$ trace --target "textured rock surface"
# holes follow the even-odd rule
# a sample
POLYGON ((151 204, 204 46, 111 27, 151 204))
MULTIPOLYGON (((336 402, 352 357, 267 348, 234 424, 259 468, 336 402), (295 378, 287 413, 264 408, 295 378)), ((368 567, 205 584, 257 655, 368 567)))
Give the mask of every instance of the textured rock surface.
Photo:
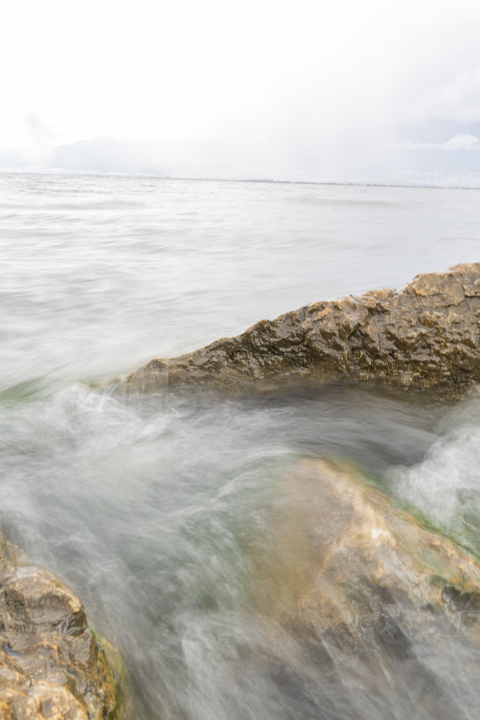
POLYGON ((332 380, 371 381, 408 387, 413 386, 446 394, 453 394, 480 380, 479 322, 480 318, 480 263, 459 265, 446 272, 421 275, 400 292, 390 289, 369 292, 362 296, 315 303, 285 314, 272 321, 262 320, 237 337, 221 339, 202 349, 171 360, 154 359, 124 380, 122 386, 134 391, 148 391, 171 385, 212 383, 232 388, 280 377, 290 378, 317 375, 320 383, 332 380))
MULTIPOLYGON (((319 667, 331 677, 330 684, 353 687, 359 691, 396 698, 403 711, 412 703, 412 717, 443 719, 472 717, 466 713, 462 687, 455 686, 452 670, 461 659, 460 677, 467 667, 475 684, 480 672, 480 563, 444 536, 424 526, 412 515, 393 506, 388 497, 348 468, 318 460, 304 460, 287 481, 287 490, 277 509, 276 533, 269 540, 269 550, 262 556, 261 548, 254 560, 259 577, 257 600, 260 612, 272 616, 306 647, 306 657, 315 657, 319 667), (445 667, 451 687, 445 690, 445 667)), ((383 717, 395 717, 385 710, 383 717)))
MULTIPOLYGON (((0 535, 0 717, 4 720, 113 720, 119 716, 119 671, 111 669, 114 664, 107 662, 105 650, 88 627, 84 608, 79 599, 50 573, 42 568, 31 566, 26 555, 0 535)), ((109 644, 108 652, 115 654, 115 650, 109 644)))
POLYGON ((399 605, 410 615, 409 624, 413 626, 415 618, 421 628, 427 616, 448 618, 460 609, 468 613, 454 617, 457 630, 468 615, 468 636, 480 639, 480 564, 446 537, 424 526, 412 515, 394 506, 386 495, 351 470, 319 460, 304 460, 292 478, 292 491, 296 497, 292 512, 277 541, 280 555, 290 557, 292 542, 304 547, 305 562, 294 561, 298 571, 297 603, 301 613, 321 629, 340 624, 356 632, 360 617, 366 613, 378 613, 386 604, 399 605))

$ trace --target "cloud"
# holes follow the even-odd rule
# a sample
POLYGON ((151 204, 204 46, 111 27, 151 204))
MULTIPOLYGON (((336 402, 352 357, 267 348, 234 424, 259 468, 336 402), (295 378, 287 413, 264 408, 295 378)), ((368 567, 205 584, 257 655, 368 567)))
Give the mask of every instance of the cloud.
POLYGON ((448 151, 463 150, 480 149, 479 139, 475 136, 468 134, 461 135, 457 134, 452 138, 441 146, 440 145, 440 149, 448 151))
POLYGON ((179 0, 175 3, 97 1, 23 0, 8 4, 7 15, 0 28, 0 62, 6 67, 14 66, 1 81, 0 151, 24 157, 26 165, 92 170, 142 172, 153 167, 172 175, 325 180, 339 180, 433 164, 477 169, 480 132, 480 102, 480 4, 475 0, 462 0, 462 13, 455 5, 434 0, 405 0, 400 4, 374 0, 339 0, 335 3, 297 0, 294 12, 288 0, 245 0, 238 2, 179 0), (440 126, 405 135, 400 129, 433 117, 447 122, 448 132, 440 126), (29 52, 18 55, 19 37, 29 52))
POLYGON ((477 136, 469 134, 456 134, 447 141, 442 143, 419 143, 408 140, 394 147, 393 149, 410 150, 437 150, 451 152, 461 150, 480 150, 480 142, 477 136))

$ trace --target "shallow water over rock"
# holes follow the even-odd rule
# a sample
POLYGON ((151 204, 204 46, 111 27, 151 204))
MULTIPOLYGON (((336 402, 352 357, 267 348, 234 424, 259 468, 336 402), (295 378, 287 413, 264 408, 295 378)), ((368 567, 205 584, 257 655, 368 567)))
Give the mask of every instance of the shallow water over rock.
MULTIPOLYGON (((51 396, 4 409, 0 418, 3 442, 0 523, 9 536, 24 547, 36 561, 61 575, 83 599, 93 626, 119 646, 129 673, 136 718, 208 719, 257 718, 408 718, 421 697, 423 718, 438 718, 438 681, 447 707, 461 707, 466 717, 477 705, 477 648, 447 628, 438 644, 430 642, 427 631, 423 636, 398 641, 407 648, 400 687, 387 682, 388 668, 375 686, 360 689, 352 677, 365 672, 361 654, 349 653, 345 672, 332 681, 332 652, 306 640, 298 625, 285 625, 270 605, 279 599, 279 586, 285 587, 285 569, 311 562, 304 549, 277 541, 285 521, 305 515, 305 497, 285 482, 302 456, 348 458, 380 481, 391 467, 419 464, 428 448, 439 442, 439 422, 457 424, 456 432, 462 434, 462 421, 438 406, 427 407, 393 396, 340 387, 314 391, 312 387, 234 398, 213 394, 162 393, 150 396, 115 397, 77 384, 51 396), (269 577, 259 567, 261 556, 268 558, 269 577), (282 563, 276 568, 272 558, 280 547, 282 563)), ((378 651, 388 665, 391 650, 381 640, 378 651)), ((397 636, 388 618, 380 636, 397 636)), ((472 401, 463 406, 472 421, 472 401)))

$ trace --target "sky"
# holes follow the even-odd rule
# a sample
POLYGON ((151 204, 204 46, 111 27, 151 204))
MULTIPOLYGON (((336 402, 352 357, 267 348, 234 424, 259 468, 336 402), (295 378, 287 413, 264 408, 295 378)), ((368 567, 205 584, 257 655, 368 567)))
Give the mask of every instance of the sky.
POLYGON ((101 156, 106 169, 116 161, 133 170, 152 169, 173 175, 307 179, 350 178, 406 170, 463 169, 480 172, 480 139, 467 128, 480 122, 480 2, 468 0, 396 0, 334 0, 241 0, 169 0, 5 0, 0 11, 0 98, 0 165, 20 163, 35 166, 82 166, 101 156), (454 122, 452 137, 418 142, 410 128, 431 120, 454 122))

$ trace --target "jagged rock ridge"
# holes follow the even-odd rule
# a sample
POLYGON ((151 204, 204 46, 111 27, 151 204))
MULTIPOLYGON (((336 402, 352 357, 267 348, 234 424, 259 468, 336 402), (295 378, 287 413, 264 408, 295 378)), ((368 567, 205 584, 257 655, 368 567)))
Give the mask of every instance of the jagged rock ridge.
POLYGON ((155 359, 126 378, 121 385, 132 391, 150 391, 164 386, 213 384, 233 388, 281 377, 286 378, 316 376, 320 382, 335 380, 368 381, 454 393, 480 381, 479 325, 480 321, 480 263, 458 265, 446 272, 420 275, 401 291, 386 289, 368 292, 359 297, 349 296, 336 300, 319 302, 282 315, 273 321, 261 320, 237 337, 220 339, 204 348, 171 360, 155 359))

